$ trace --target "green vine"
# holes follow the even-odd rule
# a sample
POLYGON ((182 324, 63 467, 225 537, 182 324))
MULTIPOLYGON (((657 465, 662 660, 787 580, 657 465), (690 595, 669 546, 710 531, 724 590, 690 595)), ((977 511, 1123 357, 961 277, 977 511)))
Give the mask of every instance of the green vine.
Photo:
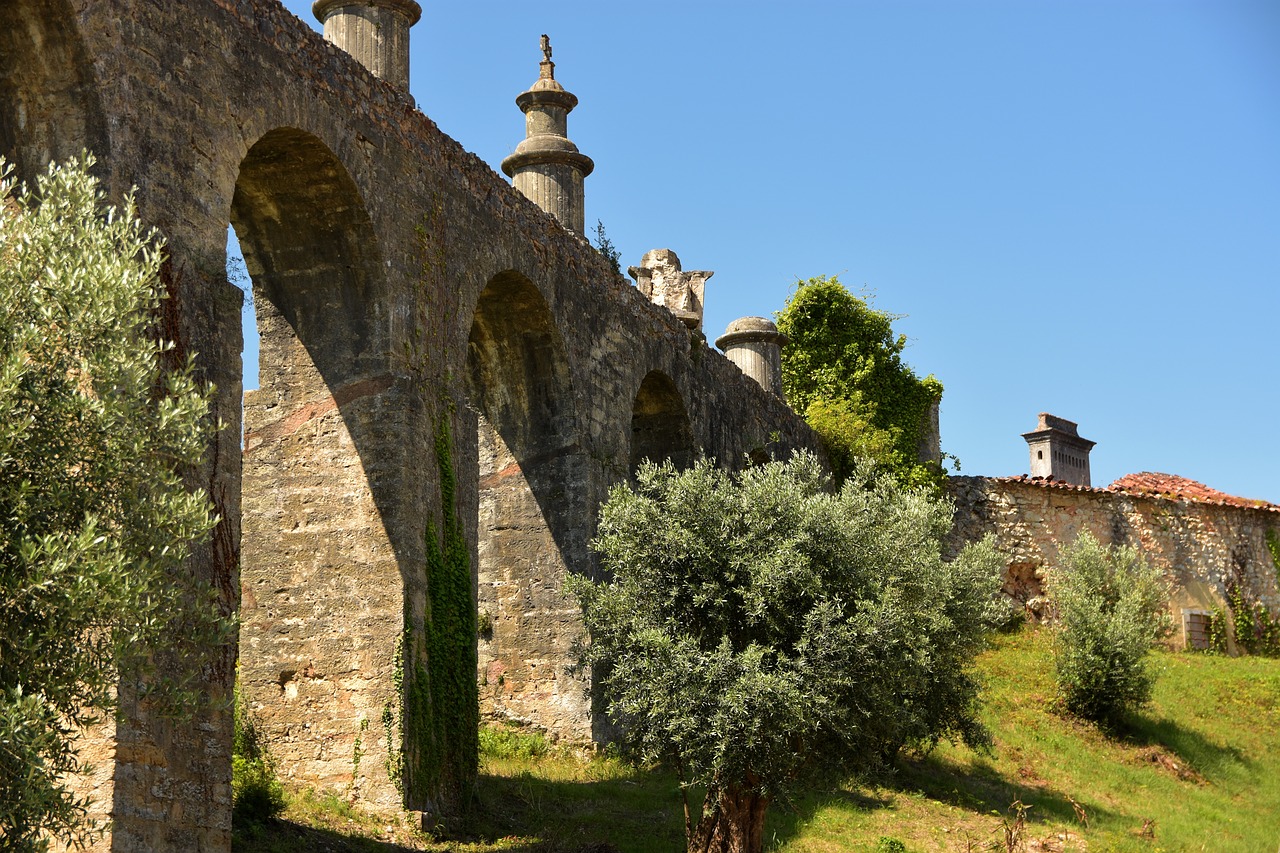
POLYGON ((1274 528, 1268 528, 1265 533, 1265 539, 1275 567, 1280 571, 1280 536, 1274 528))
POLYGON ((358 729, 353 746, 352 771, 352 778, 349 787, 349 792, 354 792, 357 786, 360 775, 360 765, 364 753, 363 736, 368 729, 369 724, 368 718, 362 716, 360 720, 358 729))
POLYGON ((1261 602, 1246 600, 1238 584, 1230 584, 1228 588, 1228 601, 1234 624, 1236 644, 1239 649, 1250 654, 1267 657, 1280 657, 1280 619, 1275 618, 1261 602))
MULTIPOLYGON (((383 704, 381 718, 387 745, 385 767, 388 777, 403 797, 403 709, 401 703, 389 701, 383 704)), ((408 631, 408 622, 406 619, 406 627, 397 638, 393 657, 393 678, 394 696, 403 697, 404 683, 404 655, 405 637, 408 631)))
POLYGON ((856 457, 869 457, 904 484, 940 486, 946 478, 938 464, 921 462, 918 455, 932 407, 942 399, 943 385, 932 375, 921 378, 901 359, 907 339, 893 333, 892 322, 899 317, 873 308, 868 300, 851 294, 835 277, 820 276, 799 282, 782 311, 776 313, 777 329, 789 338, 790 344, 782 350, 782 378, 788 403, 810 424, 825 445, 838 483, 851 473, 856 457))
POLYGON ((1223 609, 1215 607, 1210 614, 1207 629, 1207 640, 1208 646, 1207 651, 1219 654, 1226 654, 1228 647, 1227 639, 1229 634, 1229 625, 1226 613, 1223 609))
MULTIPOLYGON (((404 781, 412 790, 438 794, 436 807, 443 812, 461 811, 466 805, 477 774, 479 713, 476 679, 476 609, 472 594, 470 549, 457 511, 457 483, 452 461, 452 440, 447 422, 442 418, 436 433, 435 452, 440 477, 443 528, 429 520, 425 534, 428 594, 422 643, 406 642, 402 665, 405 679, 403 725, 407 735, 402 761, 404 781)), ((407 596, 405 625, 413 626, 407 596)))

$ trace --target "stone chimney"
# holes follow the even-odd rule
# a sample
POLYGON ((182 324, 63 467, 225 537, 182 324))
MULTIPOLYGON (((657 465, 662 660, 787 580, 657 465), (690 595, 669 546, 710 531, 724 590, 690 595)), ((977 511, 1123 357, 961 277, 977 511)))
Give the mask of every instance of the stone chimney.
POLYGON ((645 253, 639 266, 628 267, 628 273, 636 282, 639 290, 654 303, 666 307, 692 330, 701 332, 703 321, 705 283, 715 272, 706 270, 683 271, 678 256, 671 249, 654 249, 645 253))
POLYGON ((1040 413, 1036 430, 1022 435, 1030 447, 1030 471, 1032 476, 1048 477, 1074 485, 1089 487, 1091 482, 1089 455, 1096 442, 1081 438, 1078 434, 1076 423, 1045 413, 1040 413))
POLYGON ((376 76, 389 82, 407 92, 409 88, 409 30, 421 18, 421 8, 416 0, 314 0, 313 13, 323 25, 325 39, 350 54, 376 76))
POLYGON ((787 339, 770 320, 760 317, 744 317, 731 322, 722 336, 716 340, 716 346, 749 377, 768 391, 779 397, 783 398, 780 355, 781 347, 786 345, 787 339))
POLYGON ((516 102, 526 117, 526 137, 501 164, 502 171, 513 179, 513 184, 524 196, 557 219, 562 226, 581 235, 585 233, 585 203, 584 180, 594 169, 594 161, 579 152, 575 144, 567 138, 567 115, 579 102, 554 79, 554 64, 551 59, 552 52, 548 36, 541 36, 542 56, 539 79, 526 91, 517 96, 516 102))

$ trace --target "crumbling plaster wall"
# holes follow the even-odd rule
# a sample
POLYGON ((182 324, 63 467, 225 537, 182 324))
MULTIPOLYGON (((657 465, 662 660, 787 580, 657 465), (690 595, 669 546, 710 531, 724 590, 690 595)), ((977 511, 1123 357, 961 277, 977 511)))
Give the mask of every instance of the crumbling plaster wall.
MULTIPOLYGON (((660 370, 683 397, 696 446, 723 461, 817 444, 796 415, 618 277, 586 242, 564 230, 418 112, 406 94, 375 78, 271 0, 10 0, 0 68, 0 143, 27 180, 49 160, 90 147, 112 199, 135 186, 141 217, 167 240, 167 329, 216 389, 215 411, 222 424, 201 476, 223 520, 213 540, 188 566, 215 585, 243 623, 239 659, 247 700, 288 778, 351 791, 373 805, 397 804, 401 796, 386 769, 390 744, 374 716, 392 702, 397 639, 420 631, 427 599, 424 531, 456 512, 476 553, 481 480, 479 418, 493 398, 478 393, 470 343, 481 294, 500 275, 517 275, 535 288, 563 369, 551 371, 534 358, 524 374, 550 382, 556 399, 574 483, 548 482, 541 460, 514 457, 513 500, 529 510, 530 536, 517 538, 522 562, 505 577, 518 591, 539 590, 519 611, 499 609, 485 655, 509 674, 490 708, 580 738, 594 725, 580 683, 563 677, 577 623, 559 588, 563 571, 594 571, 587 546, 599 500, 630 471, 631 407, 645 375, 660 370), (224 274, 226 228, 235 219, 263 317, 261 389, 245 399, 243 572, 241 565, 241 298, 224 274), (432 444, 442 421, 448 425, 459 486, 457 506, 443 507, 432 444), (346 255, 327 255, 280 223, 298 223, 314 241, 333 237, 346 255), (306 182, 314 180, 343 211, 328 221, 306 182), (241 173, 247 157, 276 176, 253 187, 241 173), (554 502, 568 490, 576 512, 553 525, 554 502), (525 661, 543 659, 554 677, 521 675, 525 661), (358 737, 364 752, 357 774, 353 758, 358 737), (348 227, 366 241, 356 253, 348 227)), ((187 664, 205 673, 208 700, 187 723, 151 719, 144 704, 128 703, 116 739, 90 748, 90 759, 114 770, 110 783, 98 779, 99 806, 114 818, 111 850, 229 849, 231 694, 237 648, 221 648, 187 664)), ((439 792, 408 783, 405 800, 412 808, 437 808, 439 792)))
POLYGON ((1262 602, 1274 614, 1280 614, 1280 586, 1277 582, 1277 569, 1267 546, 1266 531, 1280 532, 1280 513, 1264 508, 1252 508, 1076 487, 1010 478, 952 477, 949 491, 956 503, 955 523, 947 548, 953 554, 962 544, 992 532, 1008 561, 1004 591, 1036 613, 1043 607, 1044 574, 1058 564, 1058 549, 1085 531, 1091 532, 1102 544, 1135 546, 1164 571, 1174 590, 1170 605, 1176 632, 1170 641, 1180 648, 1186 644, 1182 611, 1225 609, 1227 584, 1238 584, 1248 599, 1262 602))

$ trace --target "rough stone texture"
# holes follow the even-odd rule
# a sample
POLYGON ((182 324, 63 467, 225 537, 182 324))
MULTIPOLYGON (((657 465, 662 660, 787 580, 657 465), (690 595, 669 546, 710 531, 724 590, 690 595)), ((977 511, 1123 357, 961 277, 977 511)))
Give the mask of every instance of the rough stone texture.
POLYGON ((1238 584, 1248 599, 1261 602, 1274 614, 1280 615, 1280 587, 1277 583, 1277 569, 1265 541, 1267 529, 1280 534, 1280 507, 1268 504, 1248 506, 1105 489, 1092 489, 1028 478, 951 477, 950 487, 956 505, 955 524, 947 548, 954 554, 964 542, 976 540, 988 532, 995 534, 999 548, 1008 556, 1004 591, 1038 617, 1044 611, 1043 584, 1045 573, 1057 565, 1059 548, 1087 530, 1104 544, 1137 546, 1164 571, 1175 589, 1169 606, 1177 632, 1170 640, 1177 648, 1187 645, 1185 612, 1226 609, 1226 584, 1238 584))
POLYGON ((941 466, 943 462, 940 431, 940 402, 934 401, 925 412, 919 441, 917 447, 917 454, 920 462, 933 463, 941 466))
POLYGON ((653 249, 643 255, 640 265, 628 267, 628 273, 636 282, 639 290, 656 304, 664 306, 691 329, 697 331, 702 330, 706 281, 713 276, 715 272, 704 270, 684 271, 676 253, 669 249, 653 249))
MULTIPOLYGON (((242 611, 239 660, 247 697, 286 776, 382 805, 448 810, 450 792, 409 777, 402 798, 385 769, 389 749, 414 747, 416 732, 388 735, 379 724, 382 709, 400 701, 393 688, 397 640, 421 645, 429 599, 425 531, 455 512, 472 544, 480 606, 492 612, 481 652, 486 711, 532 722, 564 736, 585 737, 601 725, 566 668, 578 617, 560 591, 565 572, 596 572, 587 544, 607 488, 630 475, 637 452, 683 460, 699 450, 730 464, 817 444, 805 424, 674 317, 618 278, 599 254, 434 127, 402 90, 375 76, 270 0, 9 0, 0 39, 0 150, 28 180, 49 161, 90 147, 112 198, 135 186, 141 216, 167 238, 165 330, 217 388, 215 413, 226 426, 210 446, 202 478, 224 520, 187 568, 221 591, 226 608, 242 611), (227 224, 235 226, 253 281, 261 334, 261 389, 245 399, 243 554, 241 531, 241 294, 224 276, 227 224), (459 492, 455 507, 443 506, 433 441, 442 422, 449 427, 459 492)), ((88 751, 112 778, 93 781, 115 823, 104 850, 228 850, 230 833, 230 695, 238 649, 229 646, 185 662, 207 678, 206 702, 183 724, 157 719, 127 697, 120 730, 88 751)), ((474 661, 460 677, 474 685, 474 661)))

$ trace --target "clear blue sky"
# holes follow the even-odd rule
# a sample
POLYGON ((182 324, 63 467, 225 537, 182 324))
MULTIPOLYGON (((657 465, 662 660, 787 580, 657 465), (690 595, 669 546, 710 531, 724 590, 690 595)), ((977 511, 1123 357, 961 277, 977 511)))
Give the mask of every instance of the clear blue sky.
MULTIPOLYGON (((1028 471, 1024 433, 1044 410, 1079 422, 1081 434, 1098 442, 1091 459, 1095 486, 1142 469, 1182 474, 1228 492, 1280 502, 1280 355, 1280 5, 1271 0, 1042 0, 907 2, 523 2, 449 3, 423 0, 424 18, 412 31, 412 93, 441 129, 496 168, 524 134, 514 97, 536 79, 539 34, 551 35, 558 79, 582 101, 570 118, 570 136, 597 165, 586 183, 588 223, 602 220, 628 265, 652 247, 674 248, 686 266, 717 271, 707 288, 706 329, 713 340, 733 318, 781 309, 797 277, 836 273, 854 291, 866 289, 909 338, 908 363, 943 382, 942 445, 961 459, 964 474, 1010 475, 1028 471)), ((310 0, 287 0, 286 7, 314 27, 310 0)))

